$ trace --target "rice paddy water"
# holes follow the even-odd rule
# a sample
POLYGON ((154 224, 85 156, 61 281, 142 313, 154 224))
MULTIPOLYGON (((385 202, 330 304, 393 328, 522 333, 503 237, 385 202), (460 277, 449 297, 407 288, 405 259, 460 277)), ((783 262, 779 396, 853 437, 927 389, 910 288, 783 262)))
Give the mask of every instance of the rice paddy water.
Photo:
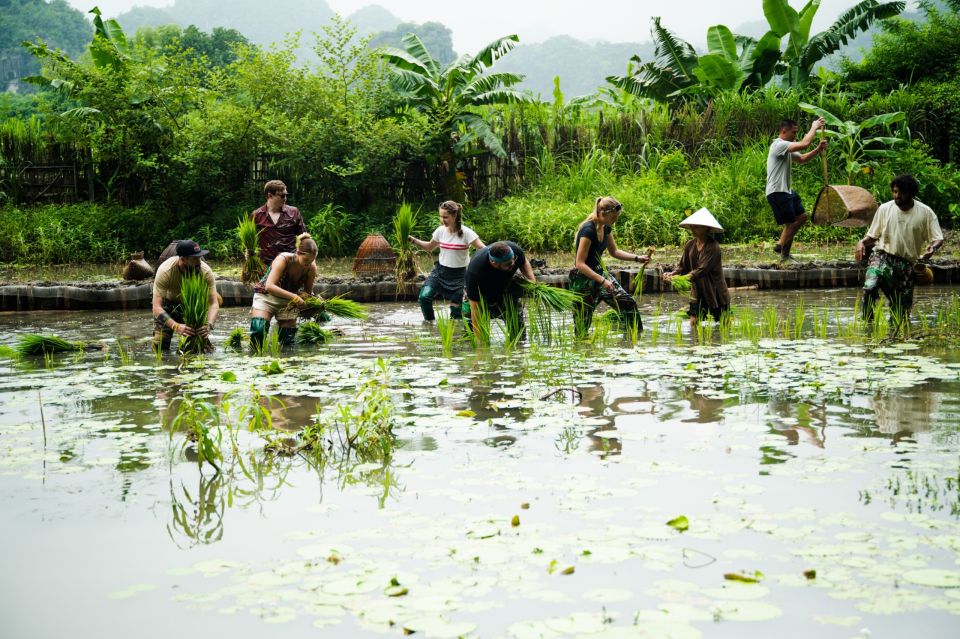
POLYGON ((508 350, 501 320, 487 320, 489 347, 476 349, 461 323, 444 318, 443 330, 422 322, 416 304, 371 305, 366 322, 338 317, 310 333, 325 338, 286 351, 269 341, 263 355, 251 354, 242 337, 248 309, 224 309, 212 338, 215 352, 189 358, 150 352, 150 312, 20 313, 0 316, 0 520, 4 574, 3 636, 106 637, 123 628, 150 636, 198 635, 318 637, 675 637, 905 636, 921 626, 926 637, 955 637, 960 623, 960 411, 960 302, 951 288, 919 288, 910 330, 890 328, 884 307, 875 323, 861 320, 852 290, 776 293, 733 291, 733 312, 719 324, 687 325, 682 295, 646 293, 640 306, 645 331, 635 333, 599 313, 587 341, 575 341, 571 317, 528 302, 527 332, 508 350), (100 349, 15 355, 20 336, 47 333, 100 349))

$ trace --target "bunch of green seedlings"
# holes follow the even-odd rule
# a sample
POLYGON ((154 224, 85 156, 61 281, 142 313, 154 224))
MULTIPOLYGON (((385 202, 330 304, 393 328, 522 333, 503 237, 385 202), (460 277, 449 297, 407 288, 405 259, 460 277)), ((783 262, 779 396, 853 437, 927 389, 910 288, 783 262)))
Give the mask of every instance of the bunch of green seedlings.
POLYGON ((417 273, 415 258, 415 249, 408 239, 413 233, 418 221, 419 211, 415 211, 408 203, 402 203, 398 209, 393 219, 393 247, 397 257, 395 265, 395 272, 398 294, 404 285, 415 277, 417 273))
POLYGON ((60 352, 73 352, 86 350, 87 346, 80 342, 70 342, 55 335, 27 334, 19 336, 15 349, 16 353, 20 356, 49 355, 60 352))
POLYGON ((350 319, 365 320, 367 316, 367 311, 361 304, 338 295, 327 299, 320 296, 307 295, 303 297, 304 305, 298 309, 292 302, 285 309, 297 309, 301 319, 311 319, 325 314, 350 319))
POLYGON ((236 351, 242 351, 246 337, 246 332, 243 328, 238 326, 231 331, 226 341, 227 348, 236 351))
POLYGON ((243 214, 239 219, 236 231, 240 244, 241 254, 245 256, 241 272, 241 281, 246 284, 250 284, 259 281, 267 269, 259 256, 259 231, 252 217, 243 214))
POLYGON ((334 338, 336 332, 332 330, 323 328, 318 322, 313 321, 301 322, 297 328, 296 343, 300 345, 308 345, 325 344, 334 338))
POLYGON ((202 272, 186 273, 181 280, 181 295, 184 323, 195 331, 195 335, 182 336, 179 345, 179 350, 185 354, 201 354, 213 351, 213 346, 208 337, 199 335, 199 330, 207 324, 210 298, 210 293, 207 282, 202 272))

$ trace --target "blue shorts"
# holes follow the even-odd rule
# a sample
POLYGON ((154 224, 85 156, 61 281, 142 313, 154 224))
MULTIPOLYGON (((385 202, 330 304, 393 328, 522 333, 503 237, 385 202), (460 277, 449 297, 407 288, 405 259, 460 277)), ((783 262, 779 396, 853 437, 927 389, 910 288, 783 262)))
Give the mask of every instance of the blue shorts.
POLYGON ((774 213, 775 219, 778 225, 790 224, 796 221, 796 218, 806 213, 801 200, 796 191, 788 192, 777 192, 767 195, 767 199, 774 213))

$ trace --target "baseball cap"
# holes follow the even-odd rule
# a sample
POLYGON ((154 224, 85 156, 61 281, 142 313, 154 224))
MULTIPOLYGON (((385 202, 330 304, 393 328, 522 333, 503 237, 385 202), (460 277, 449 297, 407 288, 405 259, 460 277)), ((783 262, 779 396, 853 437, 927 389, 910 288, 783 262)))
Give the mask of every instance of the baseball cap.
POLYGON ((203 257, 210 252, 206 250, 201 250, 199 244, 192 240, 181 240, 177 242, 176 251, 177 256, 182 257, 203 257))

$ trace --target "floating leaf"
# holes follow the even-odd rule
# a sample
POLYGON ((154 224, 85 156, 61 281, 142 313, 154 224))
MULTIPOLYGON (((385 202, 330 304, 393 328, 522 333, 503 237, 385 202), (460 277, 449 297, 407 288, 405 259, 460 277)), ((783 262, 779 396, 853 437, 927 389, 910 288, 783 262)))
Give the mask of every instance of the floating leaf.
POLYGON ((519 527, 520 525, 520 519, 518 515, 514 515, 512 518, 511 522, 511 526, 514 527, 519 527))
POLYGON ((475 412, 469 409, 464 409, 456 413, 457 416, 471 418, 476 416, 475 412))
POLYGON ((683 515, 677 517, 666 522, 666 526, 667 525, 675 529, 680 532, 688 531, 689 525, 689 521, 687 517, 683 515))
POLYGON ((752 583, 759 583, 764 576, 762 572, 756 570, 752 575, 740 573, 724 573, 724 579, 731 581, 754 584, 752 583))
POLYGON ((903 579, 913 584, 930 587, 941 588, 960 588, 960 571, 954 570, 932 569, 924 569, 908 571, 903 574, 903 579))

